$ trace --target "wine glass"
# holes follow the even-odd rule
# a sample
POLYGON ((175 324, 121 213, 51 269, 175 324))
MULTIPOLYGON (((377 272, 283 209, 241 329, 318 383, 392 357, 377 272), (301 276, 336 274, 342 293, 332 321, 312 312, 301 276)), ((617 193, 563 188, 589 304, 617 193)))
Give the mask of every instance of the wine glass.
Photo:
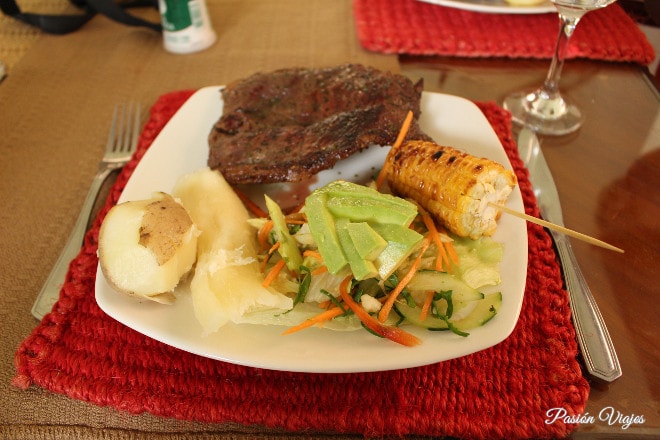
POLYGON ((569 41, 580 19, 589 11, 607 6, 616 0, 552 0, 558 12, 560 23, 560 28, 552 61, 543 85, 536 89, 514 93, 505 98, 503 104, 504 108, 510 111, 515 122, 531 129, 541 134, 554 135, 561 135, 570 133, 578 129, 582 125, 583 117, 580 110, 561 95, 559 89, 559 81, 569 41))

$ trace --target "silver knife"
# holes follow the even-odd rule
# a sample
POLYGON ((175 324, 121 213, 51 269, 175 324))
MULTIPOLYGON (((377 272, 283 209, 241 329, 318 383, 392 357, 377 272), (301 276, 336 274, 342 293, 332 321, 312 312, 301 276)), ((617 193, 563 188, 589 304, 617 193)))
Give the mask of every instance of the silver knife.
MULTIPOLYGON (((549 230, 558 250, 571 306, 573 320, 579 344, 587 370, 591 376, 611 383, 622 375, 622 370, 606 325, 593 296, 583 276, 571 247, 569 238, 560 232, 549 230)), ((563 226, 563 217, 557 190, 549 168, 541 150, 539 141, 535 133, 524 127, 518 136, 518 146, 521 158, 527 165, 541 215, 547 221, 563 226)))

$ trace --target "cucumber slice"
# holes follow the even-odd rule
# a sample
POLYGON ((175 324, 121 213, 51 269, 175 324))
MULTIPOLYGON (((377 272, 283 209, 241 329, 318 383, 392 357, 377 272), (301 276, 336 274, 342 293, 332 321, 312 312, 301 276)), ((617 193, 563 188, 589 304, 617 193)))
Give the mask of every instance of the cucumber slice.
MULTIPOLYGON (((483 325, 496 315, 501 306, 502 298, 501 292, 497 292, 491 294, 485 295, 483 299, 476 301, 476 305, 470 314, 458 320, 448 320, 454 327, 462 331, 469 330, 483 325)), ((405 319, 409 323, 431 330, 448 330, 449 326, 445 320, 432 316, 428 316, 423 322, 420 318, 421 312, 421 307, 410 307, 404 302, 397 301, 395 304, 396 309, 405 319)), ((457 307, 457 303, 453 306, 457 307)))
POLYGON ((484 298, 484 294, 472 288, 458 278, 448 273, 431 270, 423 270, 416 273, 407 286, 407 289, 411 291, 430 291, 439 292, 452 290, 452 298, 455 302, 479 300, 484 298))
POLYGON ((302 256, 295 241, 289 232, 286 220, 278 204, 265 194, 265 200, 268 211, 272 221, 274 230, 280 243, 280 247, 278 248, 278 252, 286 263, 288 269, 297 273, 302 262, 302 256))

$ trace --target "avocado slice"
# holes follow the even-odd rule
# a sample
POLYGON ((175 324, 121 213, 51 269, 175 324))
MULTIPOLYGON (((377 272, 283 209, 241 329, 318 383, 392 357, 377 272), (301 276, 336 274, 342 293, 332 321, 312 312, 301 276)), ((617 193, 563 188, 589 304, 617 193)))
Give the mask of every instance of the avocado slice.
POLYGON ((367 222, 349 222, 346 226, 349 235, 360 257, 366 260, 373 261, 387 246, 387 241, 380 236, 367 222))
POLYGON ((325 207, 327 196, 323 191, 313 191, 306 199, 305 206, 305 210, 311 234, 315 241, 327 267, 330 273, 336 274, 345 267, 348 261, 339 242, 336 229, 335 220, 331 213, 325 207))
POLYGON ((401 204, 397 202, 393 203, 391 199, 380 199, 353 197, 335 197, 331 195, 328 200, 327 208, 334 216, 348 218, 355 222, 365 221, 370 223, 393 224, 407 226, 412 222, 417 215, 417 210, 416 206, 402 199, 398 199, 410 205, 401 204))
POLYGON ((417 247, 424 237, 415 231, 405 226, 389 224, 371 224, 372 228, 382 237, 387 241, 387 246, 379 255, 374 262, 378 270, 380 277, 385 280, 392 274, 405 258, 407 258, 417 247))
POLYGON ((337 217, 344 217, 356 222, 365 221, 383 223, 390 223, 408 226, 417 215, 417 208, 415 204, 404 199, 388 194, 381 193, 373 188, 346 181, 336 181, 330 183, 318 190, 328 194, 327 206, 331 213, 337 217))
POLYGON ((361 257, 354 243, 351 238, 349 230, 350 221, 344 218, 336 219, 336 230, 339 241, 343 251, 348 260, 348 263, 355 279, 359 281, 377 276, 378 272, 373 262, 365 259, 361 257))

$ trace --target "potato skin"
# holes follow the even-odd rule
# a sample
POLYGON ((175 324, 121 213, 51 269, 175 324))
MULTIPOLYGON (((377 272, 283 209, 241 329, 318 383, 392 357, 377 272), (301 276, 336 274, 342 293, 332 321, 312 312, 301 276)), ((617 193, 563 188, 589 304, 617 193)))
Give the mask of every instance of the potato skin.
POLYGON ((185 208, 170 196, 163 193, 163 199, 153 201, 145 206, 145 210, 140 229, 140 235, 139 244, 152 250, 156 256, 159 265, 162 265, 171 259, 181 247, 185 233, 192 227, 193 223, 185 208))

